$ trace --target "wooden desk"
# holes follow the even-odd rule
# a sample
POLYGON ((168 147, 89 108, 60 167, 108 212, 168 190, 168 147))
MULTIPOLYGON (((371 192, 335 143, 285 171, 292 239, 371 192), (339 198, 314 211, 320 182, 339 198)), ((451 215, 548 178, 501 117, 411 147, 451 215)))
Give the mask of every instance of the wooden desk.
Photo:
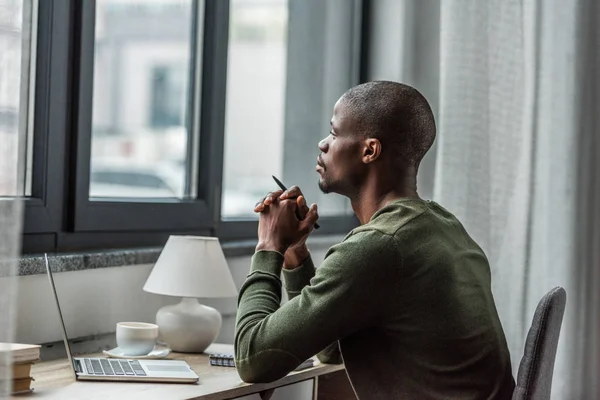
MULTIPOLYGON (((344 365, 320 364, 317 359, 315 367, 291 373, 278 381, 266 384, 249 384, 242 381, 234 368, 213 366, 209 365, 208 354, 191 354, 171 353, 168 359, 185 359, 200 378, 198 384, 183 384, 76 381, 67 359, 36 363, 32 369, 32 375, 35 380, 32 384, 34 391, 26 395, 13 396, 14 400, 35 398, 54 399, 208 399, 214 400, 234 398, 259 393, 263 393, 265 399, 270 398, 268 394, 273 389, 325 375, 344 370, 344 365)), ((213 344, 208 348, 206 352, 225 353, 233 353, 233 345, 213 344)))

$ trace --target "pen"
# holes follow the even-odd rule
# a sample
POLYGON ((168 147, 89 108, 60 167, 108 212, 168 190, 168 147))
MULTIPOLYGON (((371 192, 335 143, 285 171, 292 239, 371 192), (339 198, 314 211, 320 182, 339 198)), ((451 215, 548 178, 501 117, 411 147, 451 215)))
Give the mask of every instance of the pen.
MULTIPOLYGON (((287 189, 285 186, 279 179, 272 175, 272 177, 277 184, 282 190, 286 191, 287 189)), ((319 229, 320 227, 318 223, 315 223, 314 226, 315 229, 319 229)), ((296 212, 296 216, 299 218, 297 219, 301 219, 301 218, 297 209, 296 212)))

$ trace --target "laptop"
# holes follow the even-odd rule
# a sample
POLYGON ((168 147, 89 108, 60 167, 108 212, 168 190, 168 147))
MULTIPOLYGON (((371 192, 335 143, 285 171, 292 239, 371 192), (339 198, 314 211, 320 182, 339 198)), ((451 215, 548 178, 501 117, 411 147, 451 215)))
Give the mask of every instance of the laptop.
POLYGON ((158 382, 181 383, 196 383, 199 379, 198 375, 192 370, 188 363, 182 360, 160 360, 97 358, 85 358, 73 357, 71 351, 55 285, 47 254, 44 254, 47 273, 54 296, 61 325, 64 343, 70 364, 77 380, 113 381, 158 382))

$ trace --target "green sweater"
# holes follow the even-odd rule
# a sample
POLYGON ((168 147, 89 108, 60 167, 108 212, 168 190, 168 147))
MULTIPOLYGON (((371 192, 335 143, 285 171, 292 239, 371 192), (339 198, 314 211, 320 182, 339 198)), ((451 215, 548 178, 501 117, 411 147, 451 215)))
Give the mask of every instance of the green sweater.
POLYGON ((259 251, 253 257, 250 274, 240 290, 235 339, 235 363, 241 378, 248 382, 269 382, 285 376, 304 360, 325 349, 319 356, 322 361, 336 361, 337 341, 350 380, 359 399, 510 399, 514 386, 508 348, 492 295, 490 269, 485 255, 454 216, 436 203, 415 199, 400 199, 380 209, 369 222, 351 231, 343 241, 329 250, 322 264, 316 271, 310 258, 296 270, 283 272, 291 299, 281 306, 281 276, 283 256, 277 252, 259 251))

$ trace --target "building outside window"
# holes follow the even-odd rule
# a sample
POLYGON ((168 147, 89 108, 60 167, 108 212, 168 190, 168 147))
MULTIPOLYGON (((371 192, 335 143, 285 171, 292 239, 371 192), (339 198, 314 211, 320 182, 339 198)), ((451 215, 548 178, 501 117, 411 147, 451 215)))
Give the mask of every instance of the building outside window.
POLYGON ((31 190, 31 142, 28 129, 30 60, 33 55, 31 51, 32 41, 32 3, 26 0, 0 0, 0 83, 0 144, 0 197, 29 195, 31 190), (17 168, 19 157, 27 157, 26 170, 25 174, 20 173, 17 168))

